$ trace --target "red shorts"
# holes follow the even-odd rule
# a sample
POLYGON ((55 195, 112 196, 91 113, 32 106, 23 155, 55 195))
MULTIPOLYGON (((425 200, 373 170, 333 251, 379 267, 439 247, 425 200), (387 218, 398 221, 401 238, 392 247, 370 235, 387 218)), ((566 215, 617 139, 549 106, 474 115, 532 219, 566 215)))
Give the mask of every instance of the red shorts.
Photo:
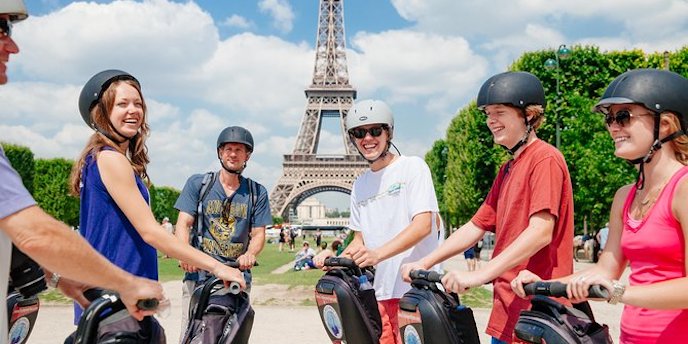
POLYGON ((401 344, 402 342, 399 332, 398 313, 400 299, 390 299, 388 300, 378 301, 378 307, 382 322, 382 334, 380 340, 380 344, 401 344))

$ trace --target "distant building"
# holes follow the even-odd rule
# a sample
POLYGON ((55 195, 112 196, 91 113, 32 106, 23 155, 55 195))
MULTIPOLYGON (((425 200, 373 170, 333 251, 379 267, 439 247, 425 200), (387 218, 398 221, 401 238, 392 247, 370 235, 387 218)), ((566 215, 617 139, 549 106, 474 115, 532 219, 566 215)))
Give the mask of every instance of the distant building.
POLYGON ((320 201, 314 197, 310 197, 297 206, 297 217, 299 221, 306 223, 311 222, 311 220, 325 218, 326 216, 326 208, 324 204, 320 203, 320 201))
POLYGON ((349 222, 349 218, 330 218, 326 217, 327 211, 326 207, 316 197, 310 197, 302 202, 297 208, 297 218, 300 223, 308 225, 319 226, 348 226, 349 222))

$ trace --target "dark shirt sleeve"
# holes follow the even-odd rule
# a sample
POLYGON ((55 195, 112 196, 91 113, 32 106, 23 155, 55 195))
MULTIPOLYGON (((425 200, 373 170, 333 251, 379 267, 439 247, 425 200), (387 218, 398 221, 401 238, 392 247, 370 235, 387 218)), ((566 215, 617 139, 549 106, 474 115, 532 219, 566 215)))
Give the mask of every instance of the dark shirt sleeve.
POLYGON ((188 178, 179 196, 174 205, 174 208, 182 212, 184 212, 194 216, 196 215, 197 208, 197 204, 201 185, 204 174, 196 174, 188 178))
POLYGON ((269 198, 267 191, 264 186, 258 184, 258 195, 256 203, 256 208, 253 213, 252 224, 253 227, 262 227, 273 224, 270 208, 269 198))

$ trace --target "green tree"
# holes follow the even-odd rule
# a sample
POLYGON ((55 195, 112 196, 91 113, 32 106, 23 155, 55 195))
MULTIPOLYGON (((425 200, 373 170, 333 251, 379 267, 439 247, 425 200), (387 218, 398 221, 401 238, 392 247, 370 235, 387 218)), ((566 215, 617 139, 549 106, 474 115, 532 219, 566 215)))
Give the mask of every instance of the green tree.
POLYGON ((492 137, 486 126, 484 113, 478 110, 474 102, 460 111, 451 122, 447 131, 447 156, 446 177, 444 185, 442 198, 448 213, 448 225, 453 226, 463 224, 469 220, 484 200, 498 169, 500 162, 504 160, 504 152, 495 148, 492 137))
POLYGON ((434 142, 432 149, 425 155, 425 160, 429 167, 431 174, 434 188, 439 206, 440 212, 446 223, 448 219, 447 207, 443 199, 444 191, 444 184, 446 181, 446 173, 448 149, 446 141, 441 139, 434 142))
POLYGON ((20 176, 26 189, 33 194, 35 170, 34 153, 27 147, 8 143, 0 142, 7 157, 10 163, 20 176))
POLYGON ((166 186, 158 187, 151 185, 149 192, 151 196, 151 205, 152 211, 156 219, 160 221, 165 217, 169 218, 171 223, 176 223, 179 211, 174 208, 174 204, 179 196, 180 195, 180 191, 174 188, 166 186))
POLYGON ((55 159, 37 159, 35 162, 34 197, 39 206, 49 214, 71 226, 77 226, 79 222, 79 200, 69 194, 69 178, 74 161, 58 158, 55 159))

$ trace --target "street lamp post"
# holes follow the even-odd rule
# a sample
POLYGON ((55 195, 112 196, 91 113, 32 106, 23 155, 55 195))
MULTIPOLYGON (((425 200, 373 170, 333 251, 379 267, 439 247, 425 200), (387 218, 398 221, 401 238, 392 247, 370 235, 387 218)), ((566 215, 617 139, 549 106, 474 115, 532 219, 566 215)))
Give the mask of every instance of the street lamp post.
POLYGON ((554 109, 555 115, 555 125, 556 143, 556 147, 559 148, 560 146, 560 137, 561 125, 559 115, 559 104, 561 99, 560 88, 560 78, 561 70, 560 61, 568 59, 570 57, 571 53, 570 49, 564 44, 561 44, 555 53, 555 59, 550 58, 545 61, 544 66, 547 69, 552 70, 556 70, 556 78, 555 76, 556 84, 556 105, 554 109))

